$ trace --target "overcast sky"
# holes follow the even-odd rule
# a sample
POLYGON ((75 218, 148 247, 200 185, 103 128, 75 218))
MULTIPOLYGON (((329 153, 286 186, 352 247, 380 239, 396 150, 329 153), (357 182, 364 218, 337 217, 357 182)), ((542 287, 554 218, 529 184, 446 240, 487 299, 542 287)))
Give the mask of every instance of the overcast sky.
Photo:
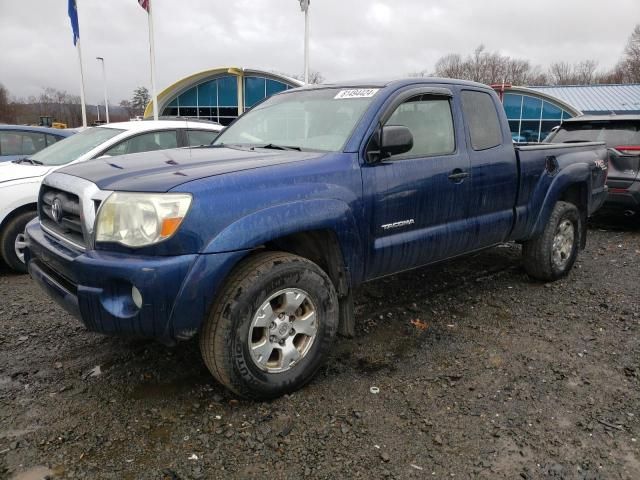
MULTIPOLYGON (((536 0, 525 2, 507 2, 500 0, 312 0, 310 11, 311 25, 311 68, 320 71, 327 80, 380 76, 395 77, 422 70, 432 71, 435 61, 444 54, 455 52, 468 54, 481 42, 490 50, 530 60, 534 64, 545 66, 554 61, 597 60, 602 70, 613 66, 621 54, 635 23, 640 23, 640 0, 536 0)), ((159 90, 194 71, 220 66, 236 66, 297 74, 302 72, 304 19, 297 0, 153 0, 156 37, 156 52, 159 90)), ((77 53, 73 45, 66 0, 0 0, 0 82, 14 95, 22 97, 39 93, 48 86, 78 94, 79 90, 77 53)), ((106 61, 110 104, 129 97, 136 85, 150 86, 147 19, 146 13, 135 0, 77 0, 83 53, 87 102, 96 104, 102 97, 101 70, 95 56, 103 56, 106 61)))

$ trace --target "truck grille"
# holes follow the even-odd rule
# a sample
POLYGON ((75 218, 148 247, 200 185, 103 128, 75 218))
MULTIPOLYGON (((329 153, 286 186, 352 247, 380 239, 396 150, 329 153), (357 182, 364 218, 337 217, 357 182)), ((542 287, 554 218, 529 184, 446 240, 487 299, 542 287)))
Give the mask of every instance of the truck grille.
POLYGON ((40 192, 39 205, 40 223, 47 229, 65 239, 77 245, 86 247, 87 243, 84 233, 80 201, 78 195, 68 192, 43 184, 40 192))

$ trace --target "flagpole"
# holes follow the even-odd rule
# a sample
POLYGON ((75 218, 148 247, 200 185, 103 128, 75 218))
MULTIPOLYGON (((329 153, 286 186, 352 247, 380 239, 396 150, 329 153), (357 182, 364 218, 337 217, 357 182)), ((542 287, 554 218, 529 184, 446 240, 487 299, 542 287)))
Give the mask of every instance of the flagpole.
POLYGON ((85 96, 84 85, 84 76, 80 40, 79 36, 78 13, 78 9, 77 0, 70 0, 69 5, 69 14, 74 35, 74 43, 76 47, 78 58, 80 74, 80 95, 83 127, 87 128, 87 120, 85 96))
POLYGON ((82 62, 81 45, 80 40, 78 37, 76 47, 78 55, 79 66, 80 70, 80 80, 81 78, 80 87, 80 95, 81 103, 82 117, 83 127, 87 128, 87 119, 85 98, 83 66, 82 62))
POLYGON ((311 1, 307 0, 306 4, 305 13, 305 26, 304 49, 304 79, 306 85, 309 81, 309 5, 311 1))
POLYGON ((150 54, 151 76, 153 107, 154 120, 158 120, 159 115, 158 110, 156 83, 155 60, 154 35, 152 13, 153 9, 151 0, 148 0, 148 24, 149 36, 150 54))

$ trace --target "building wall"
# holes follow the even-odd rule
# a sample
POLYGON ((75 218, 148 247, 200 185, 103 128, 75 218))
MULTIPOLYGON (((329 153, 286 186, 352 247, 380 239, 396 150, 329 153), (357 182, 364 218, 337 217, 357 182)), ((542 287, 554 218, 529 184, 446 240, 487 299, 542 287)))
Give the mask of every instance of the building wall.
MULTIPOLYGON (((303 85, 302 83, 284 76, 256 70, 248 70, 236 68, 220 68, 197 73, 176 82, 159 93, 158 98, 160 116, 167 117, 184 117, 197 118, 214 121, 226 126, 243 112, 265 98, 278 92, 303 85)), ((153 117, 153 107, 151 103, 145 111, 145 118, 153 117)))
POLYGON ((565 119, 575 116, 575 111, 571 111, 557 102, 547 97, 521 92, 509 92, 502 94, 503 105, 508 119, 513 140, 520 142, 541 142, 550 132, 552 128, 558 125, 565 119))

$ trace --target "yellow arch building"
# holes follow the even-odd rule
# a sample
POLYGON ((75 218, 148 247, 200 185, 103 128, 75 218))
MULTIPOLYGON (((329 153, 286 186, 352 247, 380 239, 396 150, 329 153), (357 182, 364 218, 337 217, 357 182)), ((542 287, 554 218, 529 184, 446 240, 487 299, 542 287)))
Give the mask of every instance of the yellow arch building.
MULTIPOLYGON (((199 118, 214 121, 226 126, 244 111, 263 99, 278 92, 303 85, 301 81, 282 75, 259 70, 234 67, 221 67, 206 70, 195 73, 179 80, 158 93, 159 115, 163 117, 182 117, 199 118)), ((153 101, 145 109, 144 118, 153 118, 153 101)))

